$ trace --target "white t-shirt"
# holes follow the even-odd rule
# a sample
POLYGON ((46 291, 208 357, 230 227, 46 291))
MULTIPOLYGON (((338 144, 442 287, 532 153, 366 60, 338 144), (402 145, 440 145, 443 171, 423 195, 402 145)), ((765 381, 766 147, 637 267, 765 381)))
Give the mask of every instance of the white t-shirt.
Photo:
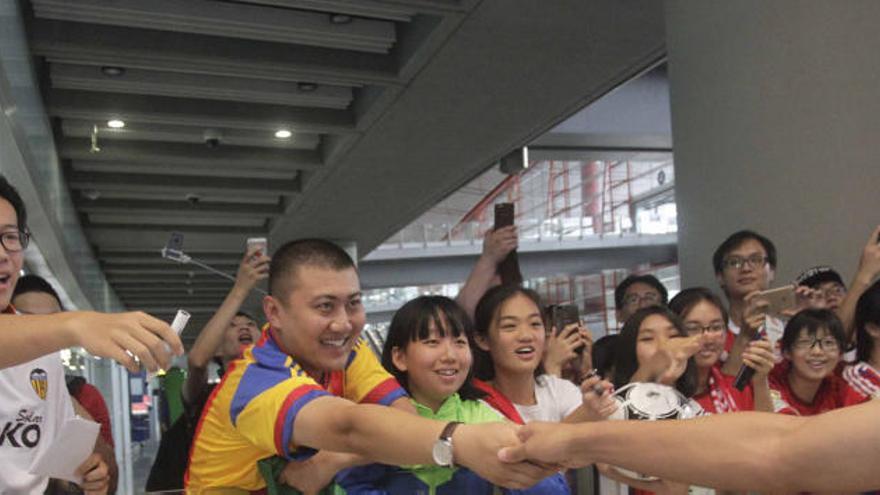
POLYGON ((63 367, 58 353, 53 353, 22 364, 0 370, 0 467, 0 494, 43 494, 49 478, 28 473, 30 464, 40 451, 49 445, 63 423, 75 415, 66 385, 63 367))
POLYGON ((582 395, 579 388, 571 382, 552 375, 545 374, 537 377, 535 391, 536 405, 527 405, 513 404, 525 423, 535 421, 558 422, 570 414, 582 404, 582 395))

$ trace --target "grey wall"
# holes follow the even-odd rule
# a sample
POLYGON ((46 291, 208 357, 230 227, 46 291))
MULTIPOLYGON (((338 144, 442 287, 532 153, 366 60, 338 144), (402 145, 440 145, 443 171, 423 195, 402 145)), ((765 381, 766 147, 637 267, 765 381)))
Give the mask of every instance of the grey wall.
POLYGON ((873 227, 880 223, 878 192, 880 185, 880 60, 880 1, 755 0, 735 1, 693 1, 666 1, 666 16, 679 223, 679 256, 683 286, 698 284, 715 285, 710 262, 713 249, 733 230, 751 227, 773 238, 781 254, 777 283, 789 280, 805 267, 820 263, 833 264, 848 278, 853 274, 861 249, 873 227))

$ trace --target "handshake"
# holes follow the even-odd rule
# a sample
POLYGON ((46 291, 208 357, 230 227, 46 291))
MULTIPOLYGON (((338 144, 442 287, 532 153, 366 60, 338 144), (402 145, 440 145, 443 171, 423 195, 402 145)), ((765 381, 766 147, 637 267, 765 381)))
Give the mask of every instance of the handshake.
POLYGON ((522 489, 530 487, 565 468, 573 468, 585 465, 571 462, 572 458, 567 452, 576 436, 576 430, 565 424, 535 422, 522 426, 506 423, 462 424, 456 431, 453 437, 454 453, 455 462, 470 469, 485 479, 497 485, 515 489, 522 489))

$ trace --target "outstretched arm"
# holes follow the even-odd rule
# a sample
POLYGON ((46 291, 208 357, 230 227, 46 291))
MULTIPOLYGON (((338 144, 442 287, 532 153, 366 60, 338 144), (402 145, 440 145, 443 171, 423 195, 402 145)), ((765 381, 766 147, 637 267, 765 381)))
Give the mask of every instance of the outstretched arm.
POLYGON ((523 427, 519 435, 525 442, 522 447, 502 450, 498 456, 511 462, 533 459, 545 462, 561 462, 571 466, 602 462, 673 480, 731 490, 794 491, 866 491, 880 486, 880 470, 876 470, 876 461, 880 456, 880 402, 875 401, 810 417, 798 417, 749 412, 711 416, 681 421, 612 421, 571 425, 564 424, 532 423, 523 427))
POLYGON ((83 347, 92 355, 114 359, 133 372, 137 372, 140 367, 134 356, 150 371, 169 367, 173 353, 179 355, 183 353, 183 347, 179 338, 168 324, 144 313, 138 312, 109 314, 86 311, 76 311, 42 315, 0 315, 0 369, 26 362, 62 349, 78 346, 83 347), (165 345, 170 346, 171 353, 165 345))
MULTIPOLYGON (((302 446, 356 454, 381 462, 399 465, 419 464, 428 465, 435 464, 430 451, 445 426, 444 422, 429 420, 394 408, 373 405, 355 404, 340 398, 325 396, 313 400, 301 408, 295 419, 291 447, 302 446)), ((552 474, 554 470, 523 462, 507 464, 498 461, 496 454, 500 448, 518 443, 515 426, 507 423, 460 424, 452 436, 454 463, 467 467, 482 477, 494 483, 513 488, 525 488, 552 474)))

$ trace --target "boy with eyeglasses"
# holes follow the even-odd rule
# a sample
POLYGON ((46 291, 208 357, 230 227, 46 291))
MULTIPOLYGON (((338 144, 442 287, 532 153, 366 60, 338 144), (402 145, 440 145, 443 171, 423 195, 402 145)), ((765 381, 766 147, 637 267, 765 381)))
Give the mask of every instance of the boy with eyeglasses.
POLYGON ((665 306, 668 302, 668 292, 666 288, 654 275, 648 274, 641 275, 628 275, 615 289, 615 297, 616 315, 618 323, 622 327, 632 314, 645 307, 661 305, 665 306))
MULTIPOLYGON (((10 302, 22 270, 24 255, 29 239, 25 206, 19 193, 0 175, 0 349, 4 349, 0 356, 0 464, 4 467, 0 479, 0 493, 42 494, 48 483, 48 477, 30 473, 29 468, 34 458, 49 446, 66 420, 74 415, 61 361, 55 352, 63 348, 81 345, 94 354, 115 358, 135 368, 136 363, 132 355, 124 354, 127 346, 147 365, 153 368, 170 362, 170 351, 165 349, 165 341, 182 353, 181 341, 166 324, 142 314, 108 315, 90 312, 74 312, 49 315, 24 315, 17 312, 10 302)), ((78 467, 83 479, 80 486, 88 494, 107 493, 109 478, 107 465, 98 454, 93 453, 78 467)))
POLYGON ((796 314, 787 324, 781 342, 785 360, 776 366, 769 376, 771 392, 775 411, 785 414, 808 416, 867 401, 866 397, 851 387, 835 371, 840 361, 846 341, 842 323, 832 311, 825 309, 806 309, 796 314))
POLYGON ((758 291, 767 290, 774 279, 777 260, 776 248, 768 238, 749 230, 742 230, 731 235, 715 250, 712 260, 716 279, 728 301, 729 321, 724 353, 721 359, 726 361, 731 353, 736 353, 745 347, 756 331, 763 331, 772 342, 778 341, 782 334, 783 324, 779 319, 771 315, 766 315, 764 310, 766 306, 755 296, 758 291), (747 332, 740 332, 745 325, 747 332))

